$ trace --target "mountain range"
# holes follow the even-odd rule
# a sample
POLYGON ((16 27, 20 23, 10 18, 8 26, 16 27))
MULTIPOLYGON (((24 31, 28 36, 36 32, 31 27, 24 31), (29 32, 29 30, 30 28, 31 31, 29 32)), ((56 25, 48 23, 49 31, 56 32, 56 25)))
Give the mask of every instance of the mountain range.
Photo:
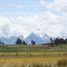
POLYGON ((50 42, 50 38, 46 33, 45 35, 41 37, 38 35, 34 33, 31 33, 31 34, 24 38, 22 36, 18 37, 12 36, 8 38, 1 37, 0 40, 6 44, 15 44, 18 38, 20 38, 20 39, 25 41, 27 44, 31 44, 31 40, 35 41, 36 45, 37 44, 49 43, 50 42))
POLYGON ((1 37, 0 40, 6 44, 15 44, 17 39, 17 37, 13 36, 12 36, 8 38, 1 37))
POLYGON ((43 39, 38 35, 37 35, 33 33, 32 33, 29 35, 24 39, 27 44, 31 44, 31 42, 32 40, 36 42, 36 44, 40 44, 44 43, 43 39))

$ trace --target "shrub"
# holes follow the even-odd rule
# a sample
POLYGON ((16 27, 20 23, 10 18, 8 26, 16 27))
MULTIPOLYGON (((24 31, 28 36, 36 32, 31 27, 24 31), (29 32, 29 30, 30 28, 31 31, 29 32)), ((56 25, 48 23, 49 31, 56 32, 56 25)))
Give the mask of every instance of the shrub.
POLYGON ((59 60, 57 64, 58 67, 66 67, 67 65, 67 60, 63 59, 64 60, 59 60))
POLYGON ((28 67, 44 67, 42 63, 33 63, 28 67))

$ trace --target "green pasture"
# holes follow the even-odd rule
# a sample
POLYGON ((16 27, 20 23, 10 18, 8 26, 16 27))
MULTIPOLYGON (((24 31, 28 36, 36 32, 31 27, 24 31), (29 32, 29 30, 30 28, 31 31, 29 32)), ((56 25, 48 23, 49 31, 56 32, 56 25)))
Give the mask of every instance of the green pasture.
POLYGON ((26 56, 39 57, 55 57, 62 56, 60 57, 67 56, 67 45, 60 46, 62 45, 56 46, 50 46, 46 47, 45 45, 0 45, 0 56, 26 56))
POLYGON ((58 46, 45 47, 45 45, 33 45, 35 46, 29 45, 0 45, 0 52, 67 52, 67 45, 60 46, 62 45, 58 46))

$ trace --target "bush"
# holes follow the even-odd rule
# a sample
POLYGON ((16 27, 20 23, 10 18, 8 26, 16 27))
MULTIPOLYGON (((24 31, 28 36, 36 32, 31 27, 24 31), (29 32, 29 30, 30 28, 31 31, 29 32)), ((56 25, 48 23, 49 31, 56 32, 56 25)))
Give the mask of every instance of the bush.
POLYGON ((44 67, 43 64, 44 63, 33 63, 28 67, 44 67))
POLYGON ((57 66, 60 67, 66 67, 67 65, 67 60, 63 59, 63 60, 58 61, 57 66))

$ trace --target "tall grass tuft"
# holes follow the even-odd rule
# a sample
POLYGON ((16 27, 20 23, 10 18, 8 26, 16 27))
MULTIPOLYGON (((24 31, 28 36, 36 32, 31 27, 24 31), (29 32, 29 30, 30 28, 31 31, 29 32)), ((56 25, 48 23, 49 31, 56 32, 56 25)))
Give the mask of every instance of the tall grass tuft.
POLYGON ((57 62, 57 66, 60 67, 66 67, 67 65, 67 60, 63 59, 64 60, 60 60, 57 62))
POLYGON ((44 67, 42 63, 33 63, 29 66, 32 67, 44 67))

